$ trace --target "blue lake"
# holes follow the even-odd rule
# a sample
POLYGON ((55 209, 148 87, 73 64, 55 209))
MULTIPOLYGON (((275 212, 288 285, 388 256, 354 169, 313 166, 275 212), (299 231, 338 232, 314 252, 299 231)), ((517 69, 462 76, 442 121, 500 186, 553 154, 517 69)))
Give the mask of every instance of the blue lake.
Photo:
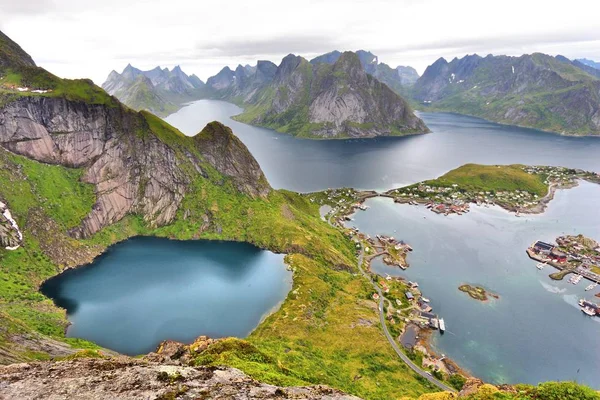
POLYGON ((135 355, 154 351, 161 341, 167 339, 190 342, 200 335, 206 335, 214 338, 230 336, 245 337, 258 325, 263 317, 278 307, 292 287, 292 273, 284 266, 283 256, 259 249, 248 244, 210 241, 175 241, 159 238, 137 237, 112 246, 92 264, 68 271, 49 280, 42 287, 42 292, 66 309, 70 323, 66 336, 86 339, 125 354, 135 355))

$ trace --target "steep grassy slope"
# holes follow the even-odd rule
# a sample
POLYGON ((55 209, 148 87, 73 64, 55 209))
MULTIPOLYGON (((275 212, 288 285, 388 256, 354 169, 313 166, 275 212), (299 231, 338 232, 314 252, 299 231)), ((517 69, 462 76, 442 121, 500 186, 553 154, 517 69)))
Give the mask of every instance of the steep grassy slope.
POLYGON ((354 274, 356 262, 352 242, 320 219, 317 206, 299 194, 271 189, 250 153, 228 128, 214 122, 195 137, 187 137, 152 114, 131 111, 88 81, 65 81, 33 66, 0 70, 5 79, 0 94, 0 111, 5 121, 0 128, 0 198, 10 209, 24 235, 20 248, 13 251, 0 248, 0 359, 3 363, 68 356, 76 348, 94 348, 94 344, 63 337, 67 321, 63 312, 37 291, 43 281, 67 268, 87 263, 112 244, 135 235, 151 235, 180 239, 210 239, 246 241, 273 251, 288 253, 287 261, 294 271, 294 288, 280 309, 265 321, 248 340, 259 351, 275 362, 267 368, 245 359, 243 352, 230 349, 220 357, 221 362, 235 364, 255 376, 271 381, 295 379, 311 383, 329 383, 369 398, 388 398, 392 392, 414 396, 432 389, 419 380, 401 363, 380 332, 373 302, 364 300, 369 293, 367 283, 354 274), (359 325, 360 318, 373 321, 366 326, 359 325), (20 85, 28 85, 29 91, 18 92, 20 85), (34 87, 45 92, 31 92, 34 87))
POLYGON ((462 189, 468 191, 488 191, 492 192, 507 191, 511 192, 516 190, 525 191, 543 197, 548 191, 548 186, 544 181, 544 176, 535 174, 529 174, 523 169, 524 165, 515 165, 503 166, 472 164, 467 164, 445 174, 437 179, 423 182, 425 185, 447 187, 457 184, 462 189))
POLYGON ((411 90, 413 98, 421 104, 421 108, 440 111, 449 111, 481 117, 494 121, 572 135, 600 135, 600 80, 564 57, 553 57, 538 53, 519 57, 493 56, 482 57, 471 55, 448 62, 442 58, 430 65, 411 90))

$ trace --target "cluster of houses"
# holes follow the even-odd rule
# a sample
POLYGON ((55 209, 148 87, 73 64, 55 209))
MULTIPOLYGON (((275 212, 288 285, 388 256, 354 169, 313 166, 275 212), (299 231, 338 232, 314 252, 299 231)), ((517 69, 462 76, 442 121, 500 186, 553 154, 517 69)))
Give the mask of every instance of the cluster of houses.
POLYGON ((468 203, 475 203, 478 205, 494 205, 496 204, 520 208, 529 208, 535 206, 539 200, 539 196, 524 190, 504 191, 475 191, 461 190, 457 184, 449 186, 441 187, 424 184, 420 184, 415 186, 392 190, 387 194, 393 197, 395 202, 412 204, 425 203, 434 212, 447 215, 453 213, 461 214, 469 211, 468 203))
POLYGON ((538 166, 528 166, 523 168, 528 174, 546 175, 545 183, 549 184, 553 183, 562 185, 566 185, 574 183, 576 179, 586 179, 597 183, 600 179, 600 174, 594 172, 586 171, 579 169, 574 169, 562 167, 538 166))
POLYGON ((541 241, 537 241, 531 246, 531 250, 536 254, 546 259, 554 262, 563 264, 568 261, 567 254, 561 251, 557 246, 541 241))

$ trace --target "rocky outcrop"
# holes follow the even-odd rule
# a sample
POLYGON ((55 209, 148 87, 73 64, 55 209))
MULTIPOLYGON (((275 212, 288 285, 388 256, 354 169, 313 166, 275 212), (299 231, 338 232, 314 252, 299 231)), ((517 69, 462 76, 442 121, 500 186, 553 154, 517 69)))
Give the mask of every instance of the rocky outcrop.
POLYGON ((212 98, 228 100, 248 107, 244 113, 236 117, 240 121, 268 127, 298 136, 320 138, 369 137, 429 132, 421 120, 415 116, 407 103, 397 94, 414 81, 410 67, 401 67, 394 69, 382 63, 371 53, 360 50, 355 53, 350 52, 342 53, 335 51, 308 61, 302 57, 290 54, 283 58, 279 66, 267 61, 258 61, 256 67, 239 66, 233 71, 228 67, 223 68, 219 73, 206 81, 212 98))
POLYGON ((478 116, 491 120, 509 124, 532 127, 571 135, 600 135, 600 75, 592 68, 560 56, 554 57, 538 53, 517 57, 468 55, 460 59, 456 58, 449 62, 441 58, 428 67, 412 88, 412 95, 415 100, 434 109, 461 113, 478 116))
POLYGON ((84 168, 83 181, 95 185, 96 202, 88 216, 70 233, 75 237, 86 237, 130 214, 142 215, 150 226, 160 226, 172 221, 192 179, 199 179, 203 173, 199 164, 207 162, 224 175, 231 178, 241 192, 253 197, 265 197, 271 190, 258 164, 241 141, 235 137, 229 128, 217 123, 211 124, 193 139, 189 138, 189 145, 196 147, 202 158, 198 158, 188 151, 177 155, 173 147, 153 134, 147 120, 140 114, 121 107, 70 101, 60 98, 26 96, 22 97, 0 109, 0 146, 12 152, 45 163, 84 168), (189 161, 196 166, 197 176, 191 176, 180 168, 180 163, 189 161))
POLYGON ((76 358, 70 361, 46 362, 0 366, 0 399, 41 399, 82 399, 91 400, 118 399, 122 400, 157 399, 279 399, 285 398, 304 399, 351 400, 357 398, 324 386, 300 387, 279 387, 258 382, 235 368, 192 367, 179 365, 167 365, 149 361, 122 357, 115 358, 76 358))
POLYGON ((233 133, 231 129, 216 121, 210 123, 198 134, 194 138, 197 148, 205 159, 218 171, 223 174, 232 178, 234 184, 239 191, 253 197, 265 197, 270 193, 271 189, 258 163, 251 154, 247 148, 233 133))
POLYGON ((408 104, 385 85, 365 73, 354 54, 347 52, 342 55, 334 65, 330 76, 326 77, 320 86, 316 95, 309 108, 309 118, 312 123, 325 123, 325 128, 317 131, 320 136, 338 135, 343 132, 352 137, 361 136, 381 136, 393 134, 397 132, 420 133, 428 131, 424 123, 413 114, 408 104))
POLYGON ((16 250, 21 244, 23 240, 23 235, 17 223, 13 217, 7 205, 0 200, 0 247, 3 247, 8 250, 16 250))

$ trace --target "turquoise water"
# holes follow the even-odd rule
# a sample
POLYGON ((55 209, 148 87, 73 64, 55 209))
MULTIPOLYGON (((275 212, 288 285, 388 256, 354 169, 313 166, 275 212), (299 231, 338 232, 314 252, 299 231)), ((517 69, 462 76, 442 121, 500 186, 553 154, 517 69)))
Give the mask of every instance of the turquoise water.
POLYGON ((43 285, 42 292, 67 309, 70 324, 66 336, 87 339, 107 348, 126 354, 135 355, 154 351, 161 341, 167 339, 190 342, 200 335, 206 335, 214 338, 230 336, 245 337, 258 325, 262 318, 282 302, 291 288, 292 273, 286 269, 282 256, 242 243, 207 241, 172 241, 167 239, 138 237, 116 244, 91 264, 56 276, 43 285))
POLYGON ((395 204, 389 199, 379 198, 368 200, 369 210, 357 212, 353 222, 348 223, 371 235, 387 234, 406 241, 415 249, 408 256, 410 267, 405 272, 374 260, 372 269, 382 275, 402 276, 418 282, 424 295, 430 299, 435 312, 445 319, 447 330, 445 335, 433 334, 435 348, 480 378, 493 383, 536 383, 549 380, 576 380, 600 389, 600 318, 589 318, 582 313, 577 305, 578 298, 592 299, 597 290, 586 293, 584 289, 590 282, 583 280, 576 286, 564 281, 553 281, 548 276, 555 269, 548 267, 539 272, 524 251, 536 239, 552 242, 560 234, 584 234, 600 240, 600 185, 583 182, 575 189, 559 191, 544 214, 518 217, 499 208, 471 207, 471 212, 465 215, 438 215, 420 206, 395 204), (500 299, 484 303, 474 300, 456 288, 463 283, 480 285, 499 295, 500 299))

